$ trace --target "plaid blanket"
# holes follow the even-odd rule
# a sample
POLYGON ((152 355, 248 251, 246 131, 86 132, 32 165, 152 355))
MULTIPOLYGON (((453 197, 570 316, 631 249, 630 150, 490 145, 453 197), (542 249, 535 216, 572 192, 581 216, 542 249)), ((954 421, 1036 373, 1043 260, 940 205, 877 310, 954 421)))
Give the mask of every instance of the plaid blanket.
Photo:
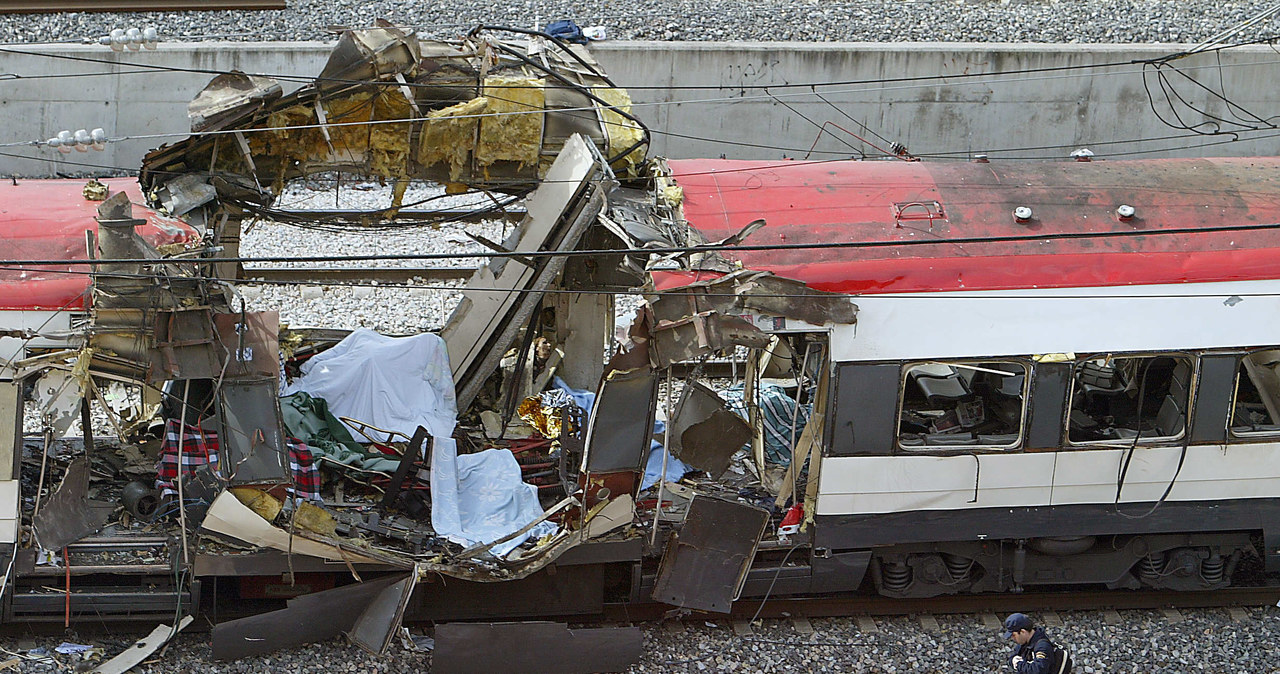
MULTIPOLYGON (((220 445, 217 432, 206 431, 196 426, 188 425, 180 431, 181 424, 176 420, 168 420, 157 466, 156 486, 165 496, 176 495, 176 484, 179 472, 179 447, 181 442, 181 454, 182 474, 186 477, 192 476, 199 467, 210 464, 218 465, 220 445)), ((289 455, 289 466, 294 485, 286 490, 298 498, 309 500, 321 500, 320 491, 321 480, 317 465, 310 449, 306 444, 295 438, 286 438, 289 455)))

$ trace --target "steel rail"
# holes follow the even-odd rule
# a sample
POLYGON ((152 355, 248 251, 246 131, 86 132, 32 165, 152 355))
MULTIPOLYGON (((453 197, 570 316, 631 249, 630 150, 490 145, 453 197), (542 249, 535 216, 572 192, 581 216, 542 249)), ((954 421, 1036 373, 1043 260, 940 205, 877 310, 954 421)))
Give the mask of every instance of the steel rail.
MULTIPOLYGON (((517 222, 527 215, 523 207, 513 208, 502 211, 495 211, 476 208, 455 208, 428 210, 416 209, 404 209, 397 212, 392 222, 409 222, 429 224, 435 222, 465 222, 500 221, 517 222)), ((290 220, 359 227, 367 222, 383 222, 379 211, 344 209, 280 209, 279 213, 286 225, 290 220)))
POLYGON ((314 282, 318 284, 329 282, 355 282, 406 283, 419 279, 430 281, 457 280, 470 278, 477 269, 473 267, 346 267, 247 267, 244 273, 245 279, 260 279, 264 281, 298 283, 314 282))
POLYGON ((0 3, 0 14, 75 12, 154 12, 233 10, 279 10, 286 9, 286 0, 16 0, 8 0, 0 3))

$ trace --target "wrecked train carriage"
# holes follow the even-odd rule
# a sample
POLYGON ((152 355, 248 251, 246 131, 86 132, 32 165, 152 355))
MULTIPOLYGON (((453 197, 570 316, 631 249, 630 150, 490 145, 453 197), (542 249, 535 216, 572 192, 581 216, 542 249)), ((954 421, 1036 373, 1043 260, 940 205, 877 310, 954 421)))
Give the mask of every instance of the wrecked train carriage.
MULTIPOLYGON (((682 190, 681 216, 705 241, 730 236, 760 217, 770 222, 742 246, 717 252, 746 269, 771 271, 815 289, 856 295, 857 318, 817 333, 829 345, 826 398, 814 408, 826 416, 809 470, 806 506, 815 579, 822 564, 845 558, 845 584, 865 577, 882 595, 908 597, 1074 584, 1195 590, 1227 586, 1243 559, 1260 555, 1269 573, 1280 571, 1280 497, 1276 299, 1275 261, 1280 253, 1280 162, 1272 158, 1013 163, 671 161, 670 180, 682 190)), ((692 268, 654 274, 656 287, 678 298, 742 274, 692 268)))

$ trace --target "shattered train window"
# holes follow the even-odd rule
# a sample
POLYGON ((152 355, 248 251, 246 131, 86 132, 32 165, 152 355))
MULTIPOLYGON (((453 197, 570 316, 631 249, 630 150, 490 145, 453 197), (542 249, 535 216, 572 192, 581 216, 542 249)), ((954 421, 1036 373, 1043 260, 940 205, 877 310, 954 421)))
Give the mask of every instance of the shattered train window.
POLYGON ((1021 439, 1024 420, 1028 369, 1024 363, 1013 361, 980 361, 976 362, 931 362, 904 365, 899 422, 899 445, 907 450, 964 447, 1009 448, 1017 446, 1021 439))
POLYGON ((1118 356, 1106 355, 1079 361, 1073 370, 1073 387, 1068 422, 1068 438, 1071 443, 1083 443, 1117 441, 1132 441, 1136 438, 1166 440, 1180 437, 1185 433, 1191 378, 1193 366, 1190 357, 1170 355, 1142 356, 1118 356))
POLYGON ((1280 348, 1254 352, 1241 359, 1229 426, 1232 437, 1280 434, 1280 348))

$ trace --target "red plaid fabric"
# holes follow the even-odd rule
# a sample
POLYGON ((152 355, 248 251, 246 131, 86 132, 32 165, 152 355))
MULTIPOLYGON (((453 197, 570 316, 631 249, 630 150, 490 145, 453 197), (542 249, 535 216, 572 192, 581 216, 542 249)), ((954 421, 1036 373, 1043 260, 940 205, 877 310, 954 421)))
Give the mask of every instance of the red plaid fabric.
POLYGON ((290 437, 287 441, 291 474, 293 479, 293 487, 289 490, 297 498, 316 501, 322 500, 320 493, 321 480, 319 471, 310 448, 300 440, 290 437))
POLYGON ((197 426, 187 425, 179 437, 180 422, 176 420, 167 420, 157 470, 156 486, 165 495, 176 494, 176 483, 179 472, 179 443, 181 443, 183 472, 183 476, 191 476, 199 466, 217 463, 220 446, 217 432, 205 431, 197 426))
MULTIPOLYGON (((179 472, 179 442, 182 442, 182 455, 183 475, 189 477, 202 465, 217 464, 220 445, 217 432, 203 430, 197 426, 188 425, 179 439, 180 421, 168 420, 157 466, 156 486, 165 495, 176 495, 176 483, 179 472)), ((306 444, 295 438, 287 438, 290 469, 294 485, 287 490, 298 498, 318 501, 323 499, 320 494, 321 482, 320 474, 311 450, 306 444)))

